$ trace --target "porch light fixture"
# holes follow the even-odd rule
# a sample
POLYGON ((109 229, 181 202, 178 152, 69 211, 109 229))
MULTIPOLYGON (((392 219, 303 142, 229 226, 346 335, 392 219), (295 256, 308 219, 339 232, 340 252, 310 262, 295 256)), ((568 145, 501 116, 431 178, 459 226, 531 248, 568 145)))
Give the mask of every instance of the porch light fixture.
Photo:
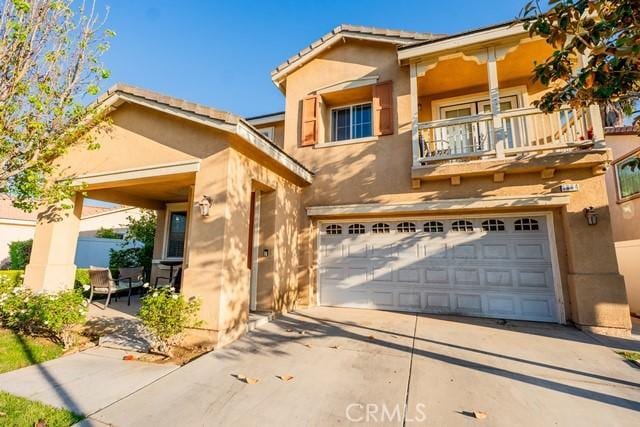
POLYGON ((583 210, 584 214, 584 215, 587 220, 588 225, 596 225, 598 221, 598 215, 595 211, 595 208, 591 206, 591 207, 586 208, 583 210))
POLYGON ((199 206, 201 216, 205 217, 209 215, 209 210, 212 204, 212 198, 208 196, 204 195, 203 195, 201 199, 198 203, 198 208, 199 206))

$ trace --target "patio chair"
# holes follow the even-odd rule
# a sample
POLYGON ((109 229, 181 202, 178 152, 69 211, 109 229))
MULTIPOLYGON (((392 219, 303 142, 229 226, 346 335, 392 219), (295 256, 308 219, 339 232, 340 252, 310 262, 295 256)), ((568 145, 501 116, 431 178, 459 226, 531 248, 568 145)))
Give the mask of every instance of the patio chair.
POLYGON ((145 277, 144 267, 122 267, 118 269, 118 280, 129 278, 131 278, 131 285, 132 289, 137 289, 142 290, 143 288, 145 277))
POLYGON ((176 293, 180 292, 181 285, 182 267, 176 268, 176 271, 172 278, 159 276, 155 278, 154 288, 165 287, 173 287, 176 293), (165 280, 168 282, 163 284, 159 284, 159 280, 165 280))
POLYGON ((90 292, 89 303, 91 303, 94 294, 106 294, 107 298, 105 303, 103 309, 107 308, 111 298, 111 294, 117 298, 117 294, 128 290, 128 305, 130 305, 131 297, 132 281, 130 277, 119 279, 113 279, 111 272, 108 268, 103 268, 91 266, 89 269, 91 291, 90 292), (121 282, 125 282, 126 284, 122 286, 121 282))

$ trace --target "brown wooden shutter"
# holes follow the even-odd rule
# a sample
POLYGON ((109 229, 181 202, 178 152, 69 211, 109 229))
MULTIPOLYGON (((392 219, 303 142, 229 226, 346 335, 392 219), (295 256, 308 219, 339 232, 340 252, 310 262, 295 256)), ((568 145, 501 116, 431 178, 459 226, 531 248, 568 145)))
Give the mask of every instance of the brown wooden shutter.
POLYGON ((391 135, 394 133, 393 112, 392 81, 384 81, 373 86, 373 98, 374 120, 374 132, 376 136, 391 135))
POLYGON ((307 146, 314 145, 317 143, 318 125, 318 108, 319 104, 317 95, 313 95, 303 98, 302 103, 302 120, 301 139, 300 146, 307 146))

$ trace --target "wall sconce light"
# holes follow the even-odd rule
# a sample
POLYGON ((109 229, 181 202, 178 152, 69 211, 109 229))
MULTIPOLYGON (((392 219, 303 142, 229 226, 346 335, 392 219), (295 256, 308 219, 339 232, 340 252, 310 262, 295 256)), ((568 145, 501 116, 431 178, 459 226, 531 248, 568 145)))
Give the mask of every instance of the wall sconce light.
POLYGON ((595 211, 595 207, 588 207, 583 210, 584 214, 584 215, 587 220, 588 225, 596 225, 598 221, 598 215, 595 211))
POLYGON ((204 195, 203 195, 201 199, 198 203, 198 208, 199 206, 201 216, 205 217, 209 215, 209 210, 212 204, 212 198, 208 196, 204 195))

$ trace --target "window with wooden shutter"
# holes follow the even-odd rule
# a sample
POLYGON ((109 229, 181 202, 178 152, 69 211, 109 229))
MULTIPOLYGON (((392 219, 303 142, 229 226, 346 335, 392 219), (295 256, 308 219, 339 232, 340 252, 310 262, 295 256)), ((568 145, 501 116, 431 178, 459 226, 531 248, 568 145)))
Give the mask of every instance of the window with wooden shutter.
POLYGON ((386 81, 373 86, 374 127, 375 134, 376 136, 387 135, 391 135, 394 133, 393 112, 392 81, 386 81))
POLYGON ((318 96, 311 96, 305 97, 302 102, 302 120, 301 139, 300 146, 308 146, 316 144, 318 131, 317 132, 318 112, 318 96))

